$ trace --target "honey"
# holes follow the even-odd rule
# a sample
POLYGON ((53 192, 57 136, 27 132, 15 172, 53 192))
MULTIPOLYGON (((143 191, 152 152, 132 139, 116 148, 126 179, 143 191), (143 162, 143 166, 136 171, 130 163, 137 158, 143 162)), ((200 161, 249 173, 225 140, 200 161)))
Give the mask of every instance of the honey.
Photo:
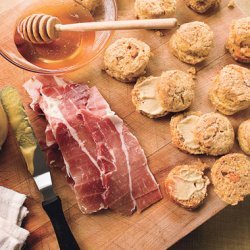
MULTIPOLYGON (((50 69, 60 69, 72 66, 73 65, 80 61, 87 60, 91 55, 95 37, 95 32, 71 32, 65 31, 61 32, 58 39, 48 44, 33 44, 24 40, 16 29, 14 36, 14 41, 19 52, 27 61, 41 68, 50 69)), ((83 7, 72 0, 60 4, 56 3, 45 3, 41 6, 32 7, 25 11, 19 19, 20 20, 31 14, 40 13, 46 14, 58 17, 62 24, 68 24, 93 21, 93 18, 88 10, 84 9, 83 7)))

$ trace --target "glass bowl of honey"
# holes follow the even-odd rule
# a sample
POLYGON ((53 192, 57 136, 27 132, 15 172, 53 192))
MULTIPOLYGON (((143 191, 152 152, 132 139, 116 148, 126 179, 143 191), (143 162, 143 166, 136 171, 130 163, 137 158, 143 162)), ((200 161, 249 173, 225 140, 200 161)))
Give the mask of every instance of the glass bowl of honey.
POLYGON ((48 44, 33 44, 25 41, 19 33, 17 28, 20 22, 26 17, 32 14, 46 14, 58 17, 62 24, 99 21, 113 21, 117 19, 117 8, 115 0, 91 0, 95 3, 91 10, 91 5, 85 4, 90 2, 90 0, 9 0, 3 0, 0 5, 0 13, 1 17, 0 28, 1 33, 0 46, 0 54, 11 63, 25 70, 41 74, 62 74, 76 70, 88 64, 101 53, 106 46, 113 31, 106 31, 66 32, 61 32, 58 39, 48 44))

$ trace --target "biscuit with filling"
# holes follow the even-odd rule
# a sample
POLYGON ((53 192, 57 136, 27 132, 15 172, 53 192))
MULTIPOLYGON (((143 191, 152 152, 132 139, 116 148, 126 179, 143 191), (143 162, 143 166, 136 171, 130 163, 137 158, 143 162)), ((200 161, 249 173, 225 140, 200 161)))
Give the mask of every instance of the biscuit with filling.
POLYGON ((188 112, 180 114, 179 114, 172 117, 170 123, 170 130, 171 134, 172 144, 181 150, 188 153, 193 154, 204 154, 205 152, 201 150, 198 140, 194 137, 194 131, 196 127, 196 125, 202 114, 201 112, 188 112))
POLYGON ((168 175, 165 181, 165 187, 166 191, 172 200, 179 205, 187 209, 194 209, 200 206, 203 202, 207 195, 207 187, 210 182, 207 176, 205 176, 202 169, 206 168, 202 162, 198 162, 188 165, 180 165, 173 168, 168 175))

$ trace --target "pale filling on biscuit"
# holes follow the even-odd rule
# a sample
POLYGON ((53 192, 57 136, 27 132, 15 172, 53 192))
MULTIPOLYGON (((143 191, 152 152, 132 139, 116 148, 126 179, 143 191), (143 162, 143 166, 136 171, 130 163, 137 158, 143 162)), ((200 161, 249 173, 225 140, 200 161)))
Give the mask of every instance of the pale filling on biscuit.
POLYGON ((209 184, 209 180, 208 179, 204 179, 201 174, 195 171, 189 170, 182 170, 178 175, 174 175, 173 177, 175 184, 174 194, 177 199, 182 200, 188 200, 197 192, 204 194, 206 193, 206 189, 208 184, 209 184))
POLYGON ((145 80, 140 83, 138 83, 136 87, 139 91, 139 96, 138 96, 140 101, 137 108, 141 111, 151 115, 160 115, 166 113, 166 111, 162 106, 160 101, 159 100, 156 88, 157 83, 159 82, 159 78, 158 77, 154 77, 145 80))
POLYGON ((177 125, 177 130, 178 132, 182 137, 184 141, 183 143, 189 148, 193 149, 197 149, 200 147, 198 142, 195 140, 194 133, 195 127, 199 119, 199 116, 191 115, 181 120, 177 125))

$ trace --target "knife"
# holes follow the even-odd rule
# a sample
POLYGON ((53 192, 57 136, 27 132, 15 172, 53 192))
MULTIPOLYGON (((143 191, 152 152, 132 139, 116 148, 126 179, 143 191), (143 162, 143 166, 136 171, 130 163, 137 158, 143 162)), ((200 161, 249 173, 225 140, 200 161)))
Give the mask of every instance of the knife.
POLYGON ((14 131, 19 146, 29 171, 33 177, 36 184, 44 199, 42 203, 43 208, 49 217, 55 232, 60 249, 65 250, 76 250, 80 249, 65 219, 60 198, 54 193, 51 176, 49 169, 47 166, 45 158, 33 131, 33 130, 23 106, 19 93, 14 87, 8 86, 0 91, 0 95, 1 101, 6 112, 11 126, 14 131))
POLYGON ((34 153, 33 163, 34 165, 34 172, 33 177, 36 184, 40 192, 42 193, 44 200, 42 203, 43 208, 49 217, 50 219, 56 235, 60 249, 65 250, 75 250, 80 249, 66 221, 62 208, 61 199, 55 194, 53 189, 51 175, 46 163, 43 153, 38 143, 34 153))

